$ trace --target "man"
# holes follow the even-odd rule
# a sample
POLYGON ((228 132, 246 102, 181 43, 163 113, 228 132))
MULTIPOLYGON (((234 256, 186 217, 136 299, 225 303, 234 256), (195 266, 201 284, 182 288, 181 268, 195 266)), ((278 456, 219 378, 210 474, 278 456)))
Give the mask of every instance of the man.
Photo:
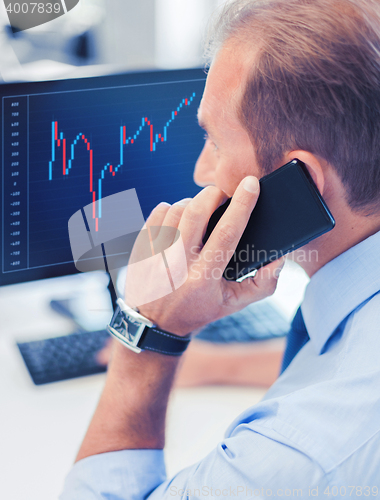
MULTIPOLYGON (((165 412, 179 358, 146 351, 137 354, 119 345, 115 346, 104 391, 77 458, 77 462, 67 480, 63 499, 108 498, 164 499, 176 495, 190 497, 212 496, 211 488, 224 496, 321 496, 375 496, 380 478, 380 367, 380 261, 380 9, 375 0, 237 0, 225 9, 212 37, 213 60, 199 111, 199 122, 209 134, 195 170, 196 182, 208 186, 196 197, 171 206, 158 205, 147 222, 147 226, 167 225, 179 228, 187 253, 189 272, 186 282, 174 293, 139 307, 141 313, 163 329, 183 337, 209 322, 273 293, 281 262, 275 262, 260 270, 254 279, 236 283, 227 282, 215 271, 225 266, 242 233, 259 194, 257 178, 297 157, 304 162, 335 218, 336 228, 304 247, 312 257, 305 263, 294 253, 311 278, 301 310, 300 322, 307 340, 260 404, 246 410, 230 427, 223 442, 203 460, 166 481, 163 459, 165 412), (204 247, 200 242, 209 217, 226 196, 233 196, 232 203, 204 247), (209 258, 223 251, 224 261, 209 258)), ((134 307, 141 290, 131 275, 126 303, 134 307)))

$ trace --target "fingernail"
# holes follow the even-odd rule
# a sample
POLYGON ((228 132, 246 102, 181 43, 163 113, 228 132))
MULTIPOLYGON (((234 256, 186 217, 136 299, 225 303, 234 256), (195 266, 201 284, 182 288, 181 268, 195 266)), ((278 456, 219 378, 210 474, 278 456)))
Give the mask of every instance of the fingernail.
POLYGON ((192 199, 190 198, 187 198, 183 199, 175 203, 175 205, 186 206, 189 204, 192 199))
POLYGON ((278 269, 280 269, 280 270, 284 267, 286 260, 286 256, 282 256, 279 260, 278 269))
POLYGON ((154 212, 160 208, 166 207, 170 207, 171 205, 169 203, 165 202, 161 202, 155 207, 154 207, 152 211, 151 210, 149 217, 154 212))
POLYGON ((243 186, 245 190, 251 193, 257 193, 259 190, 259 182, 257 178, 253 176, 248 176, 244 181, 243 186))
POLYGON ((285 264, 286 259, 285 256, 278 260, 280 260, 280 261, 278 265, 274 271, 274 276, 278 278, 279 277, 282 270, 285 264))

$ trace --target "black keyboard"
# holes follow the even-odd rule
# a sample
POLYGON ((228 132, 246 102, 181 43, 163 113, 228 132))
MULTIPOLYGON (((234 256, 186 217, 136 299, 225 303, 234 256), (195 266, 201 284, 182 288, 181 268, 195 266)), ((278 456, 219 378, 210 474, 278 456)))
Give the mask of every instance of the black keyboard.
POLYGON ((268 301, 260 301, 251 304, 239 311, 207 325, 196 337, 200 339, 217 343, 245 342, 260 341, 284 336, 289 332, 290 324, 281 313, 278 308, 268 301))
MULTIPOLYGON (((104 372, 107 368, 97 362, 96 355, 105 345, 110 336, 106 330, 92 332, 84 331, 63 336, 17 344, 23 358, 34 383, 38 385, 104 372)), ((243 310, 209 324, 197 335, 199 339, 217 343, 244 342, 249 342, 274 338, 286 335, 290 327, 289 323, 275 306, 265 301, 251 304, 243 310)), ((74 316, 70 313, 68 301, 52 301, 52 307, 58 312, 75 320, 74 316)))
POLYGON ((17 344, 29 372, 34 383, 38 385, 104 372, 106 371, 107 367, 98 363, 96 359, 96 355, 105 345, 110 336, 106 330, 99 330, 101 331, 75 333, 59 337, 22 343, 17 344))

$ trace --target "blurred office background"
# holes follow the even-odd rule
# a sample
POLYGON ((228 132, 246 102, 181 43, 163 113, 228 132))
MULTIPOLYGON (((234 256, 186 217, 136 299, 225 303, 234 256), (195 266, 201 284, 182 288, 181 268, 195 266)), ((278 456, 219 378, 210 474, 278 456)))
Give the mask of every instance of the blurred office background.
MULTIPOLYGON (((57 498, 94 411, 104 382, 103 374, 34 387, 15 343, 66 335, 76 328, 70 319, 59 315, 49 306, 51 298, 62 300, 74 297, 73 303, 86 321, 88 331, 103 328, 111 313, 105 276, 78 275, 0 287, 0 471, 0 497, 9 500, 49 500, 57 498), (106 317, 101 327, 92 324, 103 311, 106 317)), ((9 24, 4 2, 0 1, 0 83, 20 81, 80 77, 146 69, 171 69, 203 66, 203 41, 208 19, 225 0, 80 0, 79 4, 65 15, 43 25, 14 34, 9 24)), ((253 387, 211 387, 176 389, 172 397, 168 413, 166 459, 169 476, 195 462, 212 450, 234 418, 247 408, 261 399, 266 389, 253 387)), ((303 271, 288 265, 282 273, 276 295, 270 299, 290 319, 300 303, 308 279, 303 271)))
POLYGON ((178 68, 202 66, 203 39, 208 20, 213 12, 221 4, 223 0, 80 0, 79 4, 65 15, 47 23, 15 34, 11 30, 4 3, 0 3, 0 76, 3 81, 38 80, 107 73, 122 70, 134 70, 158 68, 178 68))

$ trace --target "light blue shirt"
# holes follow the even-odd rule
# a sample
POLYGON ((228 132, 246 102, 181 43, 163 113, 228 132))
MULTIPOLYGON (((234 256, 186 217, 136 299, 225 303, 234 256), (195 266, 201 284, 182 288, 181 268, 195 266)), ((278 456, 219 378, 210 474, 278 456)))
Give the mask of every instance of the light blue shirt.
POLYGON ((203 460, 183 470, 170 480, 166 479, 163 452, 158 450, 128 450, 93 456, 78 462, 67 477, 61 500, 124 499, 148 500, 191 498, 220 498, 285 497, 356 498, 375 497, 380 491, 380 231, 329 262, 313 276, 306 290, 302 311, 310 340, 300 351, 259 404, 248 409, 230 425, 222 442, 203 460))

